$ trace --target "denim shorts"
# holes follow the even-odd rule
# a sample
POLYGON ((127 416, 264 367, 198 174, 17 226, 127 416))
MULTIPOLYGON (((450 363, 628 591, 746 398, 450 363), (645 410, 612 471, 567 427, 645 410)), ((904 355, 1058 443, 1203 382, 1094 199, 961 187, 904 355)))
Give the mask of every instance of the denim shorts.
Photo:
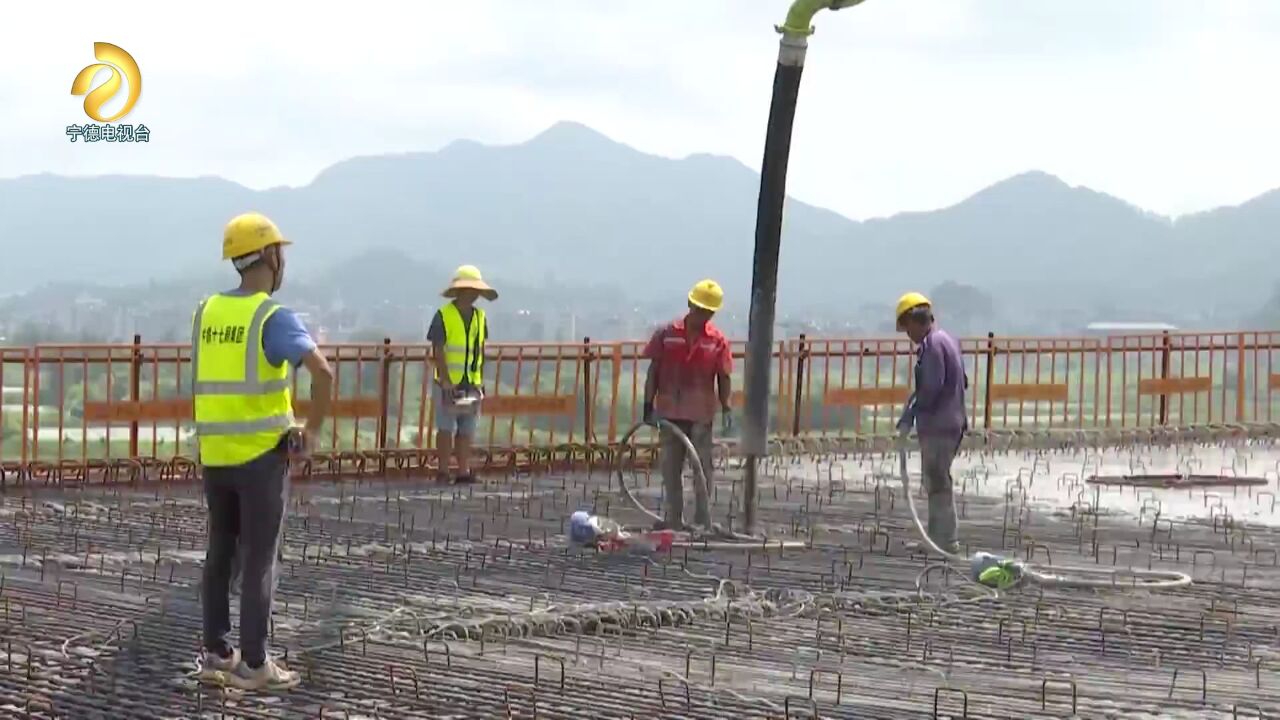
POLYGON ((438 432, 442 432, 462 437, 474 438, 480 413, 479 403, 465 410, 457 411, 454 405, 446 405, 443 401, 442 391, 439 384, 433 383, 432 398, 435 416, 435 425, 438 432))

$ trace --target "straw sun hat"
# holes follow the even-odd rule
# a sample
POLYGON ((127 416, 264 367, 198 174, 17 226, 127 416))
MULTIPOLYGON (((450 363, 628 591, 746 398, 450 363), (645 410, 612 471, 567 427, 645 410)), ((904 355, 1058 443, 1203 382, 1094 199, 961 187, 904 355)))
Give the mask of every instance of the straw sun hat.
POLYGON ((456 297, 461 290, 474 290, 479 292, 480 296, 490 301, 498 299, 498 293, 484 281, 478 268, 471 265, 464 265, 457 269, 450 284, 441 295, 450 298, 456 297))

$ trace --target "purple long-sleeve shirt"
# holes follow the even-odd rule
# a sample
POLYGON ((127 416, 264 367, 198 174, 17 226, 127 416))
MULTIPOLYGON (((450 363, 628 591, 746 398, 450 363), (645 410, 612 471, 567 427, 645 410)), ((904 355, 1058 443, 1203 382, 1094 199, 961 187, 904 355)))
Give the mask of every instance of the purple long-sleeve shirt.
POLYGON ((968 427, 964 398, 967 382, 960 346, 956 339, 942 329, 934 327, 920 343, 915 371, 915 391, 908 403, 899 427, 909 427, 913 422, 919 436, 955 436, 963 433, 968 427))

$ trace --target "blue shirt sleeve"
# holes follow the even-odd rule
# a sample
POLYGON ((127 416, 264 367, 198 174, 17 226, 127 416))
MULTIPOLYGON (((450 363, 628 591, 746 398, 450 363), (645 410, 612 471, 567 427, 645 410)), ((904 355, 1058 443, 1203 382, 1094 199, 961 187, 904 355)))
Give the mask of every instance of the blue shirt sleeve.
POLYGON ((436 311, 429 326, 427 337, 428 342, 435 344, 443 344, 445 340, 445 332, 442 313, 440 311, 436 311))
POLYGON ((277 367, 287 362, 296 367, 300 365, 304 356, 317 347, 309 332, 296 314, 287 308, 281 307, 269 316, 263 327, 263 348, 268 362, 277 367))

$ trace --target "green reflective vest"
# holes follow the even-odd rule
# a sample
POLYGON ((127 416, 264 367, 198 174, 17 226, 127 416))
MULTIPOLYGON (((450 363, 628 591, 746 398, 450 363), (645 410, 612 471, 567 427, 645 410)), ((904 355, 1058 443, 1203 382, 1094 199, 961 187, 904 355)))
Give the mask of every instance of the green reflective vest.
MULTIPOLYGON (((454 303, 450 302, 440 308, 445 333, 444 352, 450 383, 456 386, 482 387, 482 376, 483 358, 486 329, 486 320, 484 310, 473 306, 473 313, 469 327, 463 320, 461 313, 454 303)), ((435 378, 439 380, 438 370, 435 378)))
POLYGON ((195 424, 201 464, 219 467, 242 465, 277 447, 283 433, 294 424, 288 374, 288 362, 276 368, 268 362, 262 344, 263 329, 267 320, 279 307, 266 293, 249 296, 214 295, 200 305, 194 315, 192 337, 193 388, 195 424))

